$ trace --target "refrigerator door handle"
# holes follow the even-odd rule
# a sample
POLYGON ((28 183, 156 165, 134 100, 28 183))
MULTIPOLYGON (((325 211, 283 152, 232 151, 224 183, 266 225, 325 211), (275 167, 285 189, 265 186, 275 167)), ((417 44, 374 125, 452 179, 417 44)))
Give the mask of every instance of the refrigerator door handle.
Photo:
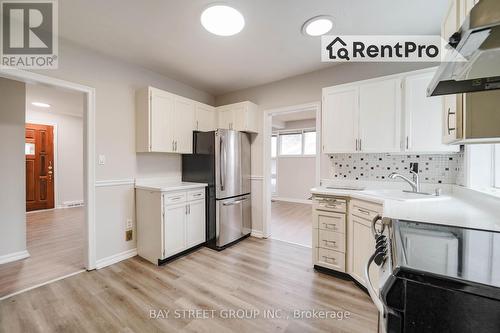
POLYGON ((235 201, 229 202, 225 202, 224 201, 223 206, 229 206, 239 204, 249 199, 247 198, 243 198, 243 199, 235 201))
POLYGON ((220 185, 221 191, 224 191, 224 187, 225 187, 224 183, 225 175, 226 152, 225 150, 224 143, 222 136, 220 138, 220 153, 219 151, 220 159, 220 165, 219 169, 220 177, 220 185))

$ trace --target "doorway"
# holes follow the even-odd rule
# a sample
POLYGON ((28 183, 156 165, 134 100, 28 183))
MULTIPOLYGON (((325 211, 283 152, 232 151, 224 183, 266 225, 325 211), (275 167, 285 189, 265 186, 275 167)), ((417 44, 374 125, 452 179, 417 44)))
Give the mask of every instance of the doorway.
POLYGON ((264 210, 265 214, 264 227, 267 236, 271 238, 308 247, 312 246, 312 234, 310 189, 319 183, 319 165, 320 161, 319 144, 319 136, 320 130, 318 126, 319 103, 312 103, 267 111, 265 116, 264 159, 265 168, 264 173, 264 195, 265 199, 264 210))
POLYGON ((27 85, 34 85, 57 91, 63 91, 77 95, 80 103, 80 110, 79 120, 81 128, 79 133, 73 133, 72 137, 80 137, 79 159, 73 158, 78 151, 71 149, 67 150, 66 161, 78 161, 79 169, 71 165, 58 163, 58 137, 67 142, 61 135, 63 128, 56 121, 39 119, 26 114, 24 155, 26 164, 26 186, 22 186, 26 194, 26 235, 27 251, 11 256, 10 261, 3 261, 0 267, 0 287, 6 288, 0 292, 0 300, 11 295, 87 270, 95 269, 95 165, 95 136, 94 132, 95 90, 89 87, 25 71, 0 69, 0 77, 4 79, 23 82, 27 85), (79 183, 78 196, 72 195, 63 184, 71 184, 63 179, 78 179, 79 183), (52 268, 44 258, 56 259, 52 268), (54 242, 59 242, 56 249, 45 246, 54 242), (27 268, 36 268, 40 271, 31 271, 27 268), (69 170, 64 177, 64 169, 69 170), (78 169, 78 177, 73 175, 78 169), (9 279, 1 278, 9 275, 9 279))

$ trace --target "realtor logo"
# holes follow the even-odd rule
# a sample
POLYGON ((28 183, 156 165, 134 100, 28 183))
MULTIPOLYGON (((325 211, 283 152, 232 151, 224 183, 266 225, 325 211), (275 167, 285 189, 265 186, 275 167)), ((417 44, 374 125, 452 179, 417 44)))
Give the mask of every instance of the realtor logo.
POLYGON ((0 54, 1 58, 0 67, 5 67, 29 69, 53 69, 57 68, 57 53, 58 49, 57 30, 57 0, 53 0, 9 1, 5 0, 0 2, 1 6, 1 45, 0 54))

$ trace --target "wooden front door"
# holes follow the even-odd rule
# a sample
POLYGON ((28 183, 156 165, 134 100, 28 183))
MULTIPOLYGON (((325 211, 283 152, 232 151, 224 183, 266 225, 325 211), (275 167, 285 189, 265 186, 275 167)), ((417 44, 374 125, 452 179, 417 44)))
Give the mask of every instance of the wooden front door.
POLYGON ((26 174, 26 210, 30 211, 54 208, 54 172, 53 131, 53 126, 44 125, 26 124, 25 136, 26 174))

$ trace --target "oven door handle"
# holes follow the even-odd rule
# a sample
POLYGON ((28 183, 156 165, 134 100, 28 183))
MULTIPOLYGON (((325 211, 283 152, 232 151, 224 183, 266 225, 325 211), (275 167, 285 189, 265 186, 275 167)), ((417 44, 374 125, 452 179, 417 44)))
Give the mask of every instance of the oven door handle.
POLYGON ((383 315, 384 315, 384 307, 382 302, 376 292, 372 284, 369 273, 371 264, 372 264, 377 253, 376 252, 371 255, 371 256, 367 262, 366 266, 365 267, 365 272, 366 287, 371 298, 379 312, 383 315))

